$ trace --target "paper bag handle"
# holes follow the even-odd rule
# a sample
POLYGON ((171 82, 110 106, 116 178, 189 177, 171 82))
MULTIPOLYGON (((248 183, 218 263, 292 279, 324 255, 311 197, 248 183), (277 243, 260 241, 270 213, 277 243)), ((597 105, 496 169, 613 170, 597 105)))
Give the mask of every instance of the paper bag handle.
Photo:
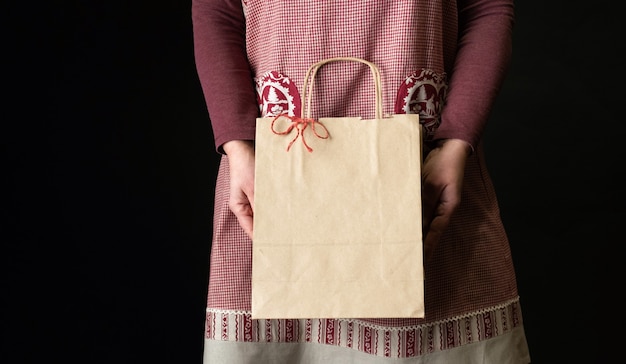
POLYGON ((376 65, 368 61, 354 57, 334 57, 332 58, 324 59, 310 66, 305 75, 303 86, 303 92, 301 98, 302 105, 306 105, 305 109, 303 113, 304 118, 309 119, 311 118, 311 100, 313 92, 314 78, 319 68, 323 65, 331 62, 342 61, 354 61, 362 63, 369 66, 374 80, 375 92, 375 115, 376 119, 382 119, 382 104, 381 79, 379 71, 376 65))

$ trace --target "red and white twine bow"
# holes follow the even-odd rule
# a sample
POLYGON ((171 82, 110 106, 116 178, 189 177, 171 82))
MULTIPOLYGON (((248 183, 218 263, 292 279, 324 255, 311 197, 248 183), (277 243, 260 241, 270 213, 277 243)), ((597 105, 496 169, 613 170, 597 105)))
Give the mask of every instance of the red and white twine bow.
POLYGON ((304 134, 305 129, 310 125, 315 136, 321 139, 326 139, 330 136, 325 126, 316 120, 311 118, 303 118, 295 116, 291 116, 283 114, 279 114, 272 119, 271 128, 272 132, 277 135, 288 135, 294 128, 298 131, 296 135, 287 146, 286 150, 289 151, 294 142, 300 137, 305 148, 310 152, 314 151, 306 142, 304 134), (291 120, 291 122, 285 131, 277 131, 274 126, 276 121, 281 118, 287 118, 291 120), (322 136, 316 131, 316 125, 324 130, 322 136))

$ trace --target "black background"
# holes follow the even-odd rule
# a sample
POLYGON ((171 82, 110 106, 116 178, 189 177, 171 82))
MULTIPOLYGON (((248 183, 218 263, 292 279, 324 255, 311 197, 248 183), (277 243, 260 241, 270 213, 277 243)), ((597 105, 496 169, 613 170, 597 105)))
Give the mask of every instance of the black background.
MULTIPOLYGON (((202 94, 194 67, 189 1, 50 2, 3 5, 9 27, 4 33, 4 97, 0 136, 2 151, 2 279, 1 362, 6 363, 201 363, 213 191, 217 158, 202 94)), ((624 60, 623 21, 607 0, 590 1, 518 0, 513 62, 485 137, 488 162, 499 196, 503 219, 510 235, 526 327, 533 363, 604 363, 621 352, 624 337, 622 228, 625 215, 623 166, 624 126, 624 60)))

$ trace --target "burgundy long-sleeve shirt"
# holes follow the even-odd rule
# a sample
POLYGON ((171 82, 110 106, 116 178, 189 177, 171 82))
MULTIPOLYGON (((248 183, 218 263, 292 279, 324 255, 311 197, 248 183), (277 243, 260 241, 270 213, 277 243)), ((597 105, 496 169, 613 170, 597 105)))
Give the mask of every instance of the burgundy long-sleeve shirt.
MULTIPOLYGON (((459 13, 447 16, 452 19, 458 18, 458 30, 448 22, 441 22, 446 29, 437 32, 445 34, 438 40, 447 44, 438 45, 443 49, 452 49, 455 51, 443 54, 448 83, 445 105, 441 113, 441 122, 433 139, 459 138, 466 141, 475 147, 479 142, 511 57, 511 36, 514 19, 514 9, 513 0, 460 0, 455 3, 459 13), (444 36, 453 32, 459 37, 444 36)), ((196 66, 203 90, 215 138, 215 147, 222 153, 221 145, 230 140, 253 140, 255 135, 255 120, 260 115, 259 104, 254 81, 258 76, 249 63, 246 35, 248 30, 241 0, 192 0, 192 12, 196 66)), ((286 28, 292 24, 283 24, 286 28)))

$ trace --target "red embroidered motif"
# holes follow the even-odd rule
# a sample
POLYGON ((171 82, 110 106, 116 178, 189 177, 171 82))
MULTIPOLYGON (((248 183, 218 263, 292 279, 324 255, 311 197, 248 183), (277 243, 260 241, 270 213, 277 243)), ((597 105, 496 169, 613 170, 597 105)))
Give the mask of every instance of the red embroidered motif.
POLYGON ((312 323, 311 319, 306 319, 305 324, 305 342, 312 342, 312 323))
MULTIPOLYGON (((408 357, 412 357, 417 355, 417 351, 416 338, 417 334, 415 329, 411 330, 407 330, 404 334, 405 336, 405 354, 404 356, 408 357)), ((404 357, 401 355, 399 355, 399 357, 404 357)), ((402 349, 402 347, 399 348, 402 349)))
POLYGON ((351 322, 350 321, 347 325, 347 337, 346 346, 350 348, 354 347, 353 346, 353 328, 354 324, 351 322))
POLYGON ((365 327, 361 330, 363 330, 362 337, 362 346, 361 350, 365 352, 370 354, 375 352, 372 335, 373 335, 372 331, 369 327, 365 327))
POLYGON ((466 320, 465 323, 465 333, 466 339, 468 343, 472 343, 474 341, 473 339, 471 323, 469 320, 466 320))
POLYGON ((286 320, 285 321, 285 342, 297 342, 297 336, 294 329, 294 326, 297 321, 292 319, 288 319, 286 320))
POLYGON ((426 344, 427 348, 425 352, 430 353, 434 352, 435 348, 435 340, 434 327, 428 327, 426 330, 426 334, 427 336, 426 338, 427 342, 426 344))
POLYGON ((333 320, 328 320, 326 323, 325 343, 327 344, 331 344, 331 345, 335 343, 335 321, 333 320))
POLYGON ((446 322, 444 328, 445 326, 445 343, 441 343, 443 344, 445 348, 453 348, 455 343, 457 339, 457 336, 455 335, 455 331, 457 327, 454 322, 446 322))
POLYGON ((433 136, 435 131, 441 122, 440 117, 445 101, 445 96, 447 87, 445 74, 439 74, 432 71, 424 70, 414 72, 406 78, 405 82, 402 83, 397 94, 394 112, 398 114, 419 114, 421 122, 425 128, 427 139, 433 136))
POLYGON ((227 340, 228 338, 228 318, 229 317, 225 316, 223 318, 222 316, 221 328, 221 332, 222 340, 227 340))
POLYGON ((250 315, 243 315, 243 324, 244 330, 243 337, 243 341, 250 342, 254 341, 253 332, 253 322, 250 315))
POLYGON ((272 334, 272 324, 271 320, 266 320, 265 323, 265 330, 266 342, 272 342, 273 339, 272 334))
POLYGON ((295 84, 287 77, 282 74, 275 71, 265 72, 265 74, 256 80, 256 87, 261 116, 265 117, 270 116, 275 116, 283 114, 291 116, 301 116, 301 101, 299 93, 295 84))
POLYGON ((384 356, 387 357, 391 357, 391 332, 389 331, 385 331, 384 336, 384 356))
POLYGON ((492 321, 492 317, 490 312, 485 312, 483 315, 484 330, 485 338, 490 338, 495 336, 494 330, 494 326, 492 321))

